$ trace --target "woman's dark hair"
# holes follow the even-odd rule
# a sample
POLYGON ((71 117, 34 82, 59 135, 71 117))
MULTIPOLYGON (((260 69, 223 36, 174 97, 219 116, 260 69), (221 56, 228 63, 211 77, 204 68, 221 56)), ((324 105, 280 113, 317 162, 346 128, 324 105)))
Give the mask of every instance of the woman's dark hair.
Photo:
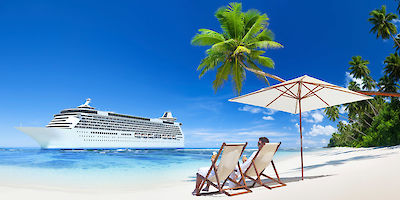
POLYGON ((260 141, 263 143, 269 143, 269 139, 266 137, 260 137, 259 140, 260 141))

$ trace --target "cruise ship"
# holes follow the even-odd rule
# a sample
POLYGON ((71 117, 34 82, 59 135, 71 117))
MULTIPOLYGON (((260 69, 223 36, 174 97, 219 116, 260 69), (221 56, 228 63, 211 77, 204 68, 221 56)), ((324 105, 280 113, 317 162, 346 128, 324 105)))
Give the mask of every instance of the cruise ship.
POLYGON ((98 149, 121 148, 147 149, 162 148, 184 148, 184 136, 181 129, 182 124, 176 121, 171 112, 165 112, 162 117, 153 119, 97 110, 89 105, 92 99, 87 99, 85 103, 76 108, 66 109, 62 110, 59 114, 55 114, 54 117, 46 127, 15 127, 31 137, 44 149, 98 149))

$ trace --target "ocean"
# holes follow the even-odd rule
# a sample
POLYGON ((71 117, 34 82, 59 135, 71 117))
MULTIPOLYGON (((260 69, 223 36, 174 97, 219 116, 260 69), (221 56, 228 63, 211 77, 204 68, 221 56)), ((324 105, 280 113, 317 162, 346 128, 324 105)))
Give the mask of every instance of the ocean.
MULTIPOLYGON (((31 187, 66 187, 80 189, 87 189, 99 187, 106 187, 112 189, 116 189, 136 187, 145 187, 156 183, 160 185, 178 181, 195 181, 195 174, 199 167, 207 167, 211 165, 210 157, 214 151, 218 151, 218 149, 174 149, 152 150, 119 149, 113 150, 50 150, 23 148, 2 148, 0 151, 0 184, 7 185, 25 185, 31 187)), ((299 150, 291 150, 279 149, 273 160, 285 159, 299 154, 299 150)), ((243 154, 249 156, 255 150, 247 149, 243 154)))

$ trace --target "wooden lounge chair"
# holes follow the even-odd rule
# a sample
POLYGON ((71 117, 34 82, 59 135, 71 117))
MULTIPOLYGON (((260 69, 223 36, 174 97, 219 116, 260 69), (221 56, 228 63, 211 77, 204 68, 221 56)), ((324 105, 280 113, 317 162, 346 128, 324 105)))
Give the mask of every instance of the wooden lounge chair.
POLYGON ((253 185, 250 187, 253 187, 257 183, 269 189, 271 189, 279 187, 286 186, 286 184, 281 181, 276 169, 274 163, 272 159, 279 147, 281 143, 266 143, 256 154, 251 161, 250 165, 246 170, 245 168, 244 176, 252 181, 253 181, 253 185), (276 175, 277 179, 275 179, 263 173, 265 169, 269 166, 270 162, 271 163, 276 175), (274 186, 269 186, 263 182, 262 183, 261 176, 263 176, 271 180, 276 183, 278 184, 274 186))
MULTIPOLYGON (((196 186, 197 191, 196 195, 198 196, 202 194, 201 191, 205 183, 208 183, 214 187, 218 189, 219 192, 230 196, 252 192, 248 188, 246 184, 240 185, 237 181, 230 178, 229 175, 234 171, 236 166, 238 166, 239 171, 241 175, 243 175, 239 164, 239 160, 247 144, 248 143, 234 144, 229 144, 223 143, 205 177, 199 174, 198 174, 202 179, 201 183, 197 188, 196 186), (232 188, 223 188, 227 180, 233 181, 239 186, 232 188), (228 190, 233 190, 235 189, 243 189, 247 190, 235 193, 228 193, 228 190), (221 155, 220 161, 217 167, 216 165, 217 161, 220 155, 221 155)), ((245 182, 243 177, 242 180, 245 182)))

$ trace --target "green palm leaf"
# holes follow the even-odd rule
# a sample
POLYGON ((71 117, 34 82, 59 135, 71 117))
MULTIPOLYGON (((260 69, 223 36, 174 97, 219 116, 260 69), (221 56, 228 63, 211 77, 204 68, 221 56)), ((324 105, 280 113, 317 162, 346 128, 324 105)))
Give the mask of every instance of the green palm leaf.
POLYGON ((192 45, 196 45, 203 46, 213 45, 217 43, 225 41, 225 40, 224 36, 219 33, 216 32, 208 29, 199 29, 200 33, 196 34, 193 38, 191 42, 192 45))

